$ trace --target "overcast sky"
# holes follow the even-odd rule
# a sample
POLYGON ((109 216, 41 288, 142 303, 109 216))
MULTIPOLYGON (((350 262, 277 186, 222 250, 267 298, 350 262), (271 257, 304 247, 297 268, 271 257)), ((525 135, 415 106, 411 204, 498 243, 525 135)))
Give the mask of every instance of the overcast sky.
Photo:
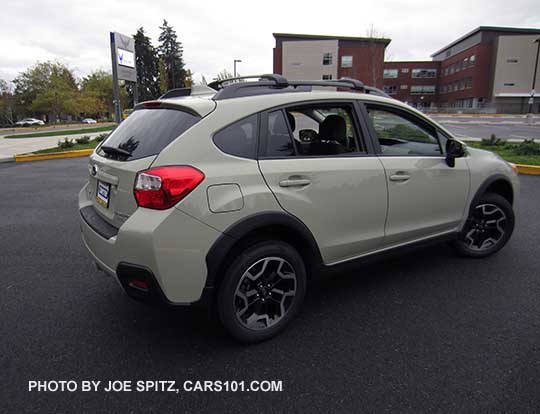
POLYGON ((233 58, 242 59, 237 70, 243 74, 258 74, 272 72, 273 32, 281 32, 354 36, 365 36, 371 24, 380 33, 392 39, 386 55, 392 60, 418 60, 429 59, 430 54, 480 25, 491 25, 540 28, 540 0, 495 0, 407 1, 403 0, 351 1, 300 1, 296 0, 248 1, 160 0, 30 0, 8 1, 2 3, 0 11, 0 77, 10 81, 20 72, 37 61, 58 60, 69 65, 79 78, 96 69, 110 70, 109 30, 131 35, 142 25, 156 45, 163 17, 174 27, 183 46, 185 63, 195 74, 197 80, 202 73, 209 80, 224 68, 232 72, 233 58))

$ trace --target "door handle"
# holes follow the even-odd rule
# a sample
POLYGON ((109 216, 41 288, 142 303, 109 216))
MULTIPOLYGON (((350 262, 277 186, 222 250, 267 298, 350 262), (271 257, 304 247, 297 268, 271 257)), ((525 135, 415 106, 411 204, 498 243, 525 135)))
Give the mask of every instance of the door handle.
POLYGON ((402 182, 406 181, 410 179, 410 175, 406 174, 403 172, 398 172, 395 174, 390 176, 389 178, 391 181, 402 182))
POLYGON ((311 184, 311 180, 307 179, 286 179, 281 181, 280 180, 279 185, 282 187, 303 187, 308 185, 311 184))

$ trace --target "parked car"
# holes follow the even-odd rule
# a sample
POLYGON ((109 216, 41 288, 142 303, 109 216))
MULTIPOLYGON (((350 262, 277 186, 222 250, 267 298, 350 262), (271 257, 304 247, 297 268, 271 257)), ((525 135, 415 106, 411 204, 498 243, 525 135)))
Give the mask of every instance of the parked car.
POLYGON ((87 124, 96 124, 97 122, 97 121, 91 118, 86 118, 81 121, 81 122, 87 124))
POLYGON ((46 124, 41 120, 33 118, 24 118, 24 119, 15 123, 15 125, 20 126, 24 126, 22 127, 29 126, 42 126, 46 124))
POLYGON ((268 339, 282 330, 298 312, 309 282, 317 275, 350 267, 373 257, 383 257, 391 251, 429 242, 449 241, 459 254, 474 258, 488 257, 499 250, 508 242, 514 227, 513 205, 520 188, 515 166, 486 151, 467 147, 440 125, 418 111, 356 80, 314 81, 290 81, 278 75, 263 75, 259 81, 229 83, 219 82, 185 91, 171 91, 158 100, 141 103, 89 157, 89 180, 78 196, 83 240, 99 268, 118 279, 128 295, 139 300, 173 306, 204 303, 215 305, 221 322, 232 336, 247 343, 268 339))

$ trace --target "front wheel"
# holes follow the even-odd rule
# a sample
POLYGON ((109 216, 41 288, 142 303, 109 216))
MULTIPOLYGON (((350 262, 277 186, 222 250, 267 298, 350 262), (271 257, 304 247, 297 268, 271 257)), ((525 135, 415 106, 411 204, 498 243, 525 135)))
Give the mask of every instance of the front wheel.
POLYGON ((503 197, 497 194, 491 193, 487 193, 480 198, 476 204, 472 207, 465 225, 457 240, 454 242, 454 246, 459 254, 466 256, 479 258, 488 256, 500 250, 507 242, 511 236, 514 228, 514 213, 511 204, 503 197))
POLYGON ((304 298, 306 287, 306 272, 304 262, 296 250, 288 244, 280 241, 268 241, 259 243, 243 252, 232 264, 227 271, 218 293, 218 309, 220 318, 227 331, 235 338, 243 342, 252 343, 268 339, 283 330, 297 313, 304 298))

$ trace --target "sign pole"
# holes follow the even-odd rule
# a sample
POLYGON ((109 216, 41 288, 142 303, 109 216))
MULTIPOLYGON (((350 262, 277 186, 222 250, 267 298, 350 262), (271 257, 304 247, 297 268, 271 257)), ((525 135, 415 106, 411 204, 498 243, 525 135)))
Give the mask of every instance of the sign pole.
POLYGON ((115 121, 118 125, 121 121, 121 105, 119 93, 119 83, 117 65, 117 60, 115 40, 115 34, 110 31, 111 56, 112 62, 112 72, 113 88, 114 100, 113 100, 115 115, 115 121))

